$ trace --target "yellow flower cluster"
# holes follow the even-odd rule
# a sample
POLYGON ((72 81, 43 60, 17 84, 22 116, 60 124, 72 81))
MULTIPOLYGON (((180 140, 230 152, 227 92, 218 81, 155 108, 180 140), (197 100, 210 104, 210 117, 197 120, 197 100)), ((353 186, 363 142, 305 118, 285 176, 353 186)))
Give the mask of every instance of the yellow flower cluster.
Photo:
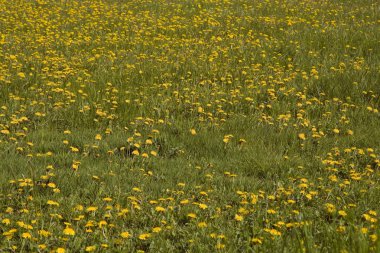
POLYGON ((338 252, 379 250, 380 153, 379 148, 380 133, 379 48, 379 4, 375 1, 304 0, 264 1, 236 0, 130 0, 14 1, 0 0, 0 252, 238 252, 317 251, 338 252))

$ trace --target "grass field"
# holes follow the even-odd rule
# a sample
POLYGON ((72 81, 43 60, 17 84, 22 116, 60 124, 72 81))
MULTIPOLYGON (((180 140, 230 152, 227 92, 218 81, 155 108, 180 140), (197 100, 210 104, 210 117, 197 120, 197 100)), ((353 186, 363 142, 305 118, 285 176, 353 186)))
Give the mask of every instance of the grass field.
POLYGON ((373 0, 267 0, 263 1, 245 0, 56 0, 0 0, 0 252, 340 252, 380 252, 380 58, 380 2, 373 0))

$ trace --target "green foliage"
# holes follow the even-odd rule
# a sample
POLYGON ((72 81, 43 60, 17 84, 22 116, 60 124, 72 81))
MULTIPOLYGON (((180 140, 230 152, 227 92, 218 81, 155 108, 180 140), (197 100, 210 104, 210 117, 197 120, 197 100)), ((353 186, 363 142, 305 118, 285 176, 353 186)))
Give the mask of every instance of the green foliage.
POLYGON ((379 46, 380 4, 375 1, 328 1, 288 0, 284 1, 210 0, 156 0, 12 1, 0 0, 0 251, 9 252, 346 252, 379 252, 380 150, 380 89, 379 46))

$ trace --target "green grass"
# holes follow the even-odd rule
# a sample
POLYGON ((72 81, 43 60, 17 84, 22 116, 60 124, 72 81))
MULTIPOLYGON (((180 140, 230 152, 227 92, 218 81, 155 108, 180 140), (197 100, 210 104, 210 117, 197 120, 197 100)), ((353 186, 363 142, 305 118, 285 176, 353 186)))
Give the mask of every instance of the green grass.
POLYGON ((375 1, 309 1, 305 0, 265 1, 228 0, 184 1, 145 0, 141 1, 8 1, 0 1, 0 252, 294 252, 379 252, 380 147, 380 59, 380 4, 375 1))

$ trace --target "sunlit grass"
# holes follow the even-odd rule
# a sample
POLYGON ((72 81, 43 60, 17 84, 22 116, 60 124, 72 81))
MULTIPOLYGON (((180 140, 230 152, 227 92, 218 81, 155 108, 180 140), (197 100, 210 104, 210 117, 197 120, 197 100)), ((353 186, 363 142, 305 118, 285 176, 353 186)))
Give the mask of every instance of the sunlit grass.
POLYGON ((309 1, 305 0, 267 1, 226 0, 186 1, 147 0, 131 1, 0 1, 0 251, 9 252, 332 252, 379 252, 380 146, 379 82, 380 4, 375 1, 309 1))

